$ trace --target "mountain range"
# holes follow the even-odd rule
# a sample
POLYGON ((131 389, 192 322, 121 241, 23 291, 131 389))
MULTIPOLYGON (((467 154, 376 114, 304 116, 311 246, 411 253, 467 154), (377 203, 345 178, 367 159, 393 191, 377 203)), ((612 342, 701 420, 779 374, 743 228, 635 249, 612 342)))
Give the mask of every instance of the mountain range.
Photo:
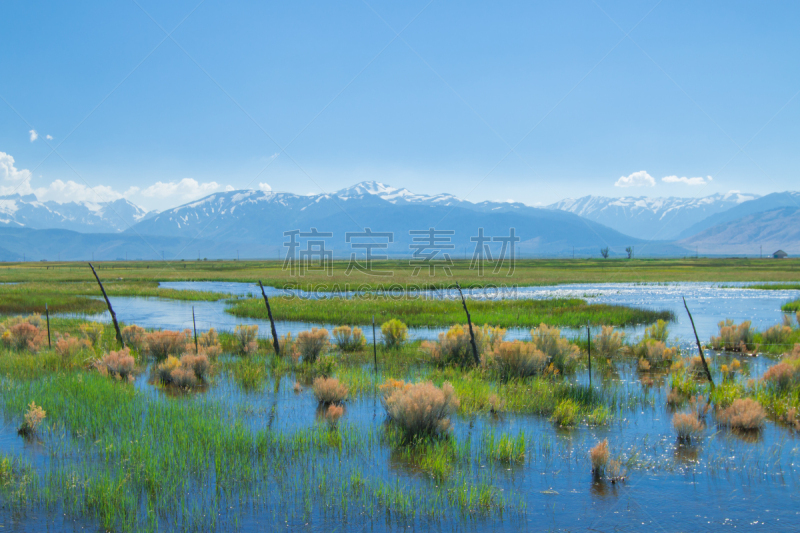
MULTIPOLYGON (((33 195, 0 197, 0 260, 35 259, 86 259, 94 253, 96 259, 140 258, 147 259, 173 258, 282 257, 287 252, 288 230, 309 233, 312 229, 333 234, 322 239, 298 235, 300 250, 307 250, 308 241, 322 241, 334 257, 363 256, 367 243, 386 245, 374 249, 372 253, 408 257, 416 249, 429 254, 431 248, 418 248, 431 237, 418 233, 433 228, 453 233, 438 235, 440 251, 454 258, 471 257, 482 227, 485 237, 508 238, 511 227, 515 230, 517 252, 523 256, 599 256, 600 248, 609 247, 611 256, 626 256, 625 248, 633 245, 637 257, 694 255, 701 248, 704 254, 756 254, 761 246, 766 254, 780 247, 790 253, 800 252, 800 235, 792 230, 800 216, 800 193, 786 192, 762 196, 735 192, 698 198, 599 197, 593 196, 564 200, 542 208, 511 202, 470 202, 449 194, 423 195, 370 180, 335 192, 312 195, 244 190, 216 193, 172 209, 149 213, 125 199, 104 203, 76 202, 41 202, 33 195), (373 232, 391 232, 393 238, 351 235, 349 243, 346 234, 364 232, 367 227, 373 232)), ((489 254, 499 255, 503 241, 487 241, 489 254)))
POLYGON ((0 225, 11 227, 25 227, 35 229, 63 229, 86 233, 115 232, 124 231, 145 218, 148 214, 145 210, 125 199, 119 199, 115 201, 95 203, 91 202, 76 202, 58 203, 54 201, 40 202, 34 194, 24 195, 14 194, 0 197, 0 225))

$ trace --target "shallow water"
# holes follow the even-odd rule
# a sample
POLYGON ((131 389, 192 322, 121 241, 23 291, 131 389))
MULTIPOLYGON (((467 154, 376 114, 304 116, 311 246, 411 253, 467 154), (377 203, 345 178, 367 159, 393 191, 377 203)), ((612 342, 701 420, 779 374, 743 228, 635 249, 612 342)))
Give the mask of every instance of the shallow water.
MULTIPOLYGON (((758 436, 740 435, 716 426, 710 413, 703 437, 691 445, 679 444, 671 425, 672 411, 666 405, 667 383, 657 378, 654 386, 643 387, 634 369, 622 364, 614 375, 595 374, 593 383, 618 388, 620 395, 634 400, 616 411, 609 426, 568 430, 557 428, 544 417, 531 415, 480 415, 455 417, 452 435, 474 449, 467 469, 472 480, 485 478, 513 502, 523 502, 524 512, 486 517, 474 516, 463 519, 393 518, 356 509, 344 520, 316 507, 309 515, 284 521, 273 513, 276 500, 267 493, 256 505, 244 504, 237 529, 250 532, 274 529, 313 531, 398 531, 403 530, 482 531, 653 531, 687 531, 735 528, 765 531, 792 531, 800 521, 800 441, 795 433, 770 421, 758 436), (481 440, 487 433, 516 435, 526 433, 526 461, 520 465, 485 464, 478 456, 481 440), (593 482, 587 450, 607 437, 614 458, 633 459, 627 479, 622 483, 593 482)), ((663 285, 576 285, 519 289, 519 297, 591 297, 592 301, 674 310, 678 319, 671 329, 683 343, 693 340, 680 296, 685 295, 695 318, 701 340, 709 339, 721 319, 752 320, 755 327, 765 328, 781 321, 780 304, 797 296, 797 291, 767 291, 720 287, 716 284, 683 283, 663 285)), ((256 431, 267 427, 286 433, 318 425, 317 404, 309 387, 295 394, 293 376, 268 381, 257 391, 244 391, 223 372, 204 393, 168 395, 163 388, 152 386, 147 372, 137 377, 134 386, 155 402, 212 402, 256 431)), ((224 302, 185 302, 144 298, 111 298, 120 320, 146 327, 181 329, 191 327, 194 305, 198 328, 232 329, 236 324, 259 324, 262 335, 269 333, 269 322, 236 318, 224 313, 224 302)), ((396 480, 404 486, 421 489, 434 482, 376 440, 365 455, 340 458, 343 473, 359 468, 375 479, 396 480)), ((8 422, 0 429, 0 451, 27 458, 41 472, 53 460, 52 449, 65 446, 66 435, 51 435, 33 443, 17 436, 15 425, 8 422)), ((69 531, 95 528, 53 511, 10 516, 0 507, 0 524, 4 531, 69 531)), ((348 401, 342 424, 373 433, 386 419, 378 399, 361 396, 348 401)), ((240 294, 259 294, 257 286, 237 283, 164 283, 171 288, 210 290, 240 294)), ((765 357, 743 358, 745 376, 758 378, 774 362, 765 357)), ((310 324, 279 322, 279 334, 309 329, 310 324)), ((439 330, 413 329, 416 338, 434 336, 439 330)), ((589 380, 585 371, 573 378, 584 383, 589 380)), ((515 330, 512 335, 527 336, 527 330, 515 330)), ((721 361, 730 356, 710 354, 721 361)), ((162 529, 169 530, 172 524, 162 523, 162 529)))
MULTIPOLYGON (((682 345, 692 345, 694 339, 690 323, 683 305, 684 296, 692 313, 700 340, 705 342, 718 331, 718 322, 728 318, 738 322, 750 320, 754 328, 764 329, 781 322, 783 314, 780 309, 781 305, 800 296, 800 291, 747 289, 745 284, 691 283, 648 284, 614 283, 610 284, 577 284, 540 287, 524 287, 504 291, 500 297, 494 290, 474 289, 465 292, 469 298, 583 298, 592 302, 623 305, 659 310, 672 310, 677 320, 670 325, 670 332, 682 345)), ((225 312, 226 302, 193 302, 137 297, 110 297, 119 321, 144 327, 182 330, 192 327, 192 307, 194 307, 198 330, 204 331, 212 327, 218 330, 233 330, 238 324, 257 324, 262 337, 270 336, 269 320, 235 317, 225 312)), ((232 282, 164 282, 161 287, 183 290, 196 290, 258 296, 261 292, 257 285, 232 282)), ((278 335, 290 332, 294 335, 311 327, 324 327, 330 330, 335 326, 331 324, 276 320, 278 335)), ((409 336, 414 339, 434 339, 447 328, 416 328, 409 328, 409 336)), ((510 339, 530 338, 529 328, 509 328, 506 337, 510 339)), ((640 335, 646 326, 620 328, 632 336, 640 335)), ((429 293, 430 298, 457 297, 453 291, 441 292, 429 293)), ((287 295, 287 290, 266 287, 268 296, 287 295)), ((289 293, 307 297, 319 297, 320 293, 312 294, 289 290, 289 293)), ((371 325, 359 325, 371 341, 371 325)), ((566 327, 563 334, 584 335, 585 331, 571 331, 566 327)), ((110 316, 107 312, 97 316, 99 320, 110 321, 110 316)), ((378 327, 377 336, 380 343, 381 335, 378 327)))

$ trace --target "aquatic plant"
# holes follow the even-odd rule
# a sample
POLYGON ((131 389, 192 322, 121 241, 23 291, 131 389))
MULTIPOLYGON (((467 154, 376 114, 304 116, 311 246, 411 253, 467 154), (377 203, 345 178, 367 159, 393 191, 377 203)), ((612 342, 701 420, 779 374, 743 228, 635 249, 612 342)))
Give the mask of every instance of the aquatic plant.
POLYGON ((312 331, 304 331, 299 333, 297 339, 295 349, 303 359, 304 362, 310 363, 314 363, 318 357, 326 348, 329 342, 329 332, 325 329, 312 328, 312 331))
POLYGON ((661 342, 666 344, 669 333, 668 322, 662 319, 660 319, 645 329, 644 339, 649 339, 661 342))
POLYGON ((711 344, 714 349, 729 351, 746 352, 754 347, 754 333, 751 329, 751 321, 745 321, 738 325, 734 324, 733 320, 727 319, 718 323, 719 329, 719 336, 712 336, 711 340, 711 344))
POLYGON ((540 350, 536 348, 534 344, 519 341, 502 342, 487 357, 487 365, 494 366, 501 375, 506 378, 515 377, 525 377, 542 374, 546 368, 549 360, 548 356, 540 350))
POLYGON ((130 353, 130 349, 127 347, 118 351, 111 351, 105 354, 95 365, 102 373, 116 378, 125 380, 132 378, 132 374, 135 366, 135 361, 133 357, 130 353))
POLYGON ((750 398, 741 398, 733 401, 730 406, 717 412, 717 419, 721 425, 741 430, 757 430, 763 427, 766 416, 764 409, 759 402, 750 398))
POLYGON ((592 466, 592 473, 595 478, 602 478, 610 458, 610 452, 608 446, 608 439, 606 438, 591 448, 589 453, 592 466))
POLYGON ((592 341, 592 349, 594 353, 603 357, 612 358, 621 352, 624 342, 625 332, 614 331, 614 326, 604 326, 601 327, 601 332, 596 335, 592 341))
POLYGON ((336 378, 330 378, 320 377, 313 380, 312 388, 314 395, 318 402, 323 405, 338 404, 344 401, 348 395, 348 389, 345 385, 340 383, 336 378))
POLYGON ((568 339, 562 337, 560 329, 556 327, 551 327, 541 323, 537 329, 531 330, 532 342, 535 348, 542 352, 548 357, 548 361, 553 369, 564 375, 573 373, 577 367, 579 360, 580 349, 575 345, 571 344, 568 339))
POLYGON ((258 326, 256 325, 237 325, 234 330, 234 338, 236 346, 236 351, 241 354, 246 355, 252 354, 256 352, 258 348, 257 342, 258 326))
POLYGON ((296 381, 295 382, 293 386, 293 390, 295 393, 299 393, 302 391, 302 387, 300 383, 296 381))
POLYGON ((390 419, 400 427, 408 438, 446 434, 450 426, 450 416, 458 409, 459 402, 455 395, 454 388, 449 382, 445 382, 440 389, 430 382, 413 383, 390 379, 380 387, 381 401, 390 419))
POLYGON ((241 387, 246 390, 253 390, 258 388, 263 382, 266 375, 266 371, 264 361, 256 357, 247 357, 245 358, 236 358, 228 367, 233 380, 241 387))
POLYGON ((516 438, 503 433, 497 439, 493 431, 483 435, 482 439, 483 453, 487 459, 505 464, 516 464, 524 462, 526 453, 526 437, 524 432, 520 432, 516 438))
POLYGON ((46 413, 42 407, 36 405, 34 401, 31 401, 26 410, 22 424, 18 430, 18 434, 29 437, 36 433, 38 428, 46 417, 46 413))
POLYGON ((154 331, 147 334, 146 339, 147 353, 158 360, 162 360, 170 356, 176 356, 182 353, 185 349, 187 343, 189 342, 191 331, 187 329, 182 332, 165 330, 163 331, 154 331))
POLYGON ((126 346, 131 348, 142 354, 147 351, 147 333, 145 329, 134 324, 123 328, 122 327, 121 334, 122 338, 126 346))
POLYGON ((103 335, 104 325, 96 322, 87 322, 80 324, 79 329, 84 338, 88 340, 93 347, 97 347, 103 335))
POLYGON ((720 371, 723 377, 723 381, 733 381, 737 373, 741 372, 741 362, 737 359, 733 359, 729 365, 724 364, 720 366, 720 371))
POLYGON ((550 419, 551 422, 563 427, 575 427, 580 421, 581 407, 578 403, 571 399, 565 399, 558 403, 550 419))
POLYGON ((357 327, 352 328, 346 324, 333 329, 333 335, 334 341, 338 348, 343 352, 353 352, 361 350, 366 344, 366 339, 361 329, 357 327))
POLYGON ((294 359, 300 356, 295 354, 295 343, 293 338, 291 332, 287 332, 283 337, 278 338, 279 343, 280 353, 281 357, 288 355, 294 359))
POLYGON ((398 348, 406 342, 408 337, 408 328, 404 323, 397 319, 392 319, 381 325, 381 333, 382 333, 385 345, 389 348, 398 348))

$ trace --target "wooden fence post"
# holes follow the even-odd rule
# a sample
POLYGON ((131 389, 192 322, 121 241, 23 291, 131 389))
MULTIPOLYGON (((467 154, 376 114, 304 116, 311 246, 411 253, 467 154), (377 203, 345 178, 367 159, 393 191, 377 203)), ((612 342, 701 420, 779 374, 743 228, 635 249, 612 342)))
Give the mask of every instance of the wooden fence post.
POLYGON ((265 302, 271 326, 271 330, 273 338, 273 345, 276 355, 280 356, 280 348, 276 328, 267 295, 266 294, 263 285, 259 279, 259 285, 261 289, 262 295, 265 302))
POLYGON ((467 318, 473 355, 475 360, 476 365, 480 366, 480 357, 479 357, 472 326, 471 319, 466 303, 465 299, 461 290, 460 285, 456 281, 456 286, 458 290, 461 297, 462 305, 465 311, 467 318))
POLYGON ((695 327, 691 313, 689 310, 684 297, 683 298, 683 302, 691 323, 695 337, 699 352, 700 357, 707 377, 711 385, 713 391, 714 388, 714 383, 703 352, 700 340, 695 327))
POLYGON ((51 340, 50 324, 49 315, 49 310, 47 302, 46 305, 46 320, 47 324, 48 340, 48 347, 52 349, 51 340))
POLYGON ((194 337, 195 344, 196 350, 196 354, 199 354, 198 340, 196 328, 196 324, 194 306, 192 306, 193 325, 194 337))
POLYGON ((100 287, 110 313, 112 318, 116 333, 116 337, 124 349, 125 346, 117 320, 117 319, 105 290, 92 264, 88 263, 100 287))

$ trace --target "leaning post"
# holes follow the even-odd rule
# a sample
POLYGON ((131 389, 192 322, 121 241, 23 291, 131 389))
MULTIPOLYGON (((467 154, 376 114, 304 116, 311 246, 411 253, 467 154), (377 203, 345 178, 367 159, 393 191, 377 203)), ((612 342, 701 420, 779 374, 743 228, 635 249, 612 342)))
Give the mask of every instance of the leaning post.
POLYGON ((276 355, 280 356, 280 348, 276 328, 267 295, 266 294, 263 285, 259 279, 259 285, 261 289, 262 295, 267 309, 268 315, 270 321, 271 329, 273 340, 273 345, 276 355))
POLYGON ((374 367, 376 375, 378 370, 377 363, 377 358, 376 337, 376 333, 375 318, 373 313, 372 318, 373 340, 374 367))
POLYGON ((691 313, 685 300, 685 297, 683 297, 683 302, 691 323, 695 337, 699 352, 700 357, 707 377, 710 383, 713 391, 714 384, 709 368, 706 361, 699 337, 696 330, 691 313))
POLYGON ((47 324, 48 340, 48 348, 52 348, 51 341, 50 323, 49 316, 49 310, 47 302, 46 305, 46 320, 47 324))
POLYGON ((592 388, 591 357, 591 344, 590 325, 587 321, 587 331, 588 353, 588 365, 589 383, 589 387, 592 388))
POLYGON ((103 295, 112 318, 116 333, 116 337, 124 349, 125 346, 117 320, 117 319, 105 290, 92 264, 88 263, 100 287, 101 291, 103 295))
POLYGON ((194 338, 196 350, 196 354, 199 354, 198 337, 197 338, 196 322, 195 315, 194 306, 192 306, 193 328, 194 334, 194 338))
POLYGON ((458 282, 456 282, 456 286, 459 292, 461 299, 463 308, 464 308, 467 318, 473 355, 475 360, 476 365, 480 366, 480 358, 478 354, 477 346, 475 341, 473 329, 470 316, 463 293, 458 282))

